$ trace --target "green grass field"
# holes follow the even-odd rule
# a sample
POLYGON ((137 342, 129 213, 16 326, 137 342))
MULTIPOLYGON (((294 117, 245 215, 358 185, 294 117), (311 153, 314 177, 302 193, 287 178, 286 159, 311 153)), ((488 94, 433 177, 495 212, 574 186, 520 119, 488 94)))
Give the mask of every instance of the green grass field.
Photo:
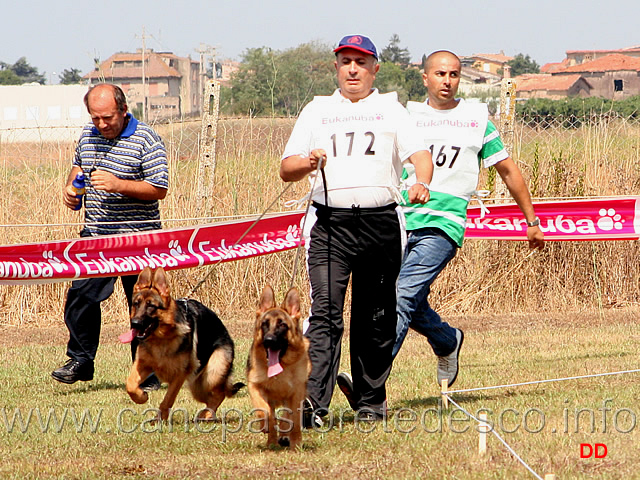
MULTIPOLYGON (((184 389, 177 398, 173 422, 158 424, 151 421, 166 389, 151 393, 149 404, 139 406, 130 401, 123 386, 130 366, 129 348, 118 343, 116 336, 127 328, 125 321, 108 325, 103 332, 94 381, 66 386, 56 382, 48 375, 64 358, 65 333, 62 328, 2 327, 0 345, 0 435, 0 478, 92 479, 135 478, 173 479, 214 478, 376 479, 403 478, 488 479, 535 478, 493 435, 489 435, 487 455, 479 456, 477 424, 454 406, 441 411, 439 391, 435 382, 435 359, 426 341, 412 332, 397 360, 388 384, 390 416, 386 423, 358 424, 339 390, 332 403, 333 427, 321 431, 305 430, 301 452, 266 448, 266 435, 255 432, 251 422, 251 405, 245 389, 221 405, 222 423, 198 425, 188 421, 200 408, 184 389)), ((617 375, 452 394, 450 398, 475 417, 484 410, 496 431, 537 474, 555 473, 557 479, 637 479, 638 459, 638 373, 617 375), (603 444, 608 449, 606 458, 580 458, 580 443, 603 444)), ((640 362, 637 346, 640 334, 634 310, 608 310, 601 316, 579 315, 529 315, 446 318, 467 332, 461 356, 461 372, 455 390, 635 369, 640 362)), ((244 367, 250 342, 251 312, 225 320, 236 342, 235 380, 245 380, 244 367)), ((348 350, 344 350, 343 365, 348 370, 348 350)))

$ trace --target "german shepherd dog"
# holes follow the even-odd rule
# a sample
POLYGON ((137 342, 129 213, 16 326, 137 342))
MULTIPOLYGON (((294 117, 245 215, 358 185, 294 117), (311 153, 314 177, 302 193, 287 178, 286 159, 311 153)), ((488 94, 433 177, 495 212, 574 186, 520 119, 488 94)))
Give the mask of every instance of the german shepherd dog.
POLYGON ((168 390, 159 408, 161 420, 167 420, 170 410, 183 383, 187 381, 194 398, 207 406, 198 415, 197 420, 215 420, 217 409, 225 397, 233 396, 244 384, 232 384, 230 379, 234 357, 234 344, 227 330, 215 313, 198 301, 191 299, 175 299, 171 297, 166 275, 162 267, 152 271, 148 266, 142 271, 134 288, 130 321, 131 331, 119 337, 122 342, 132 341, 135 336, 139 341, 136 356, 126 383, 126 391, 136 404, 145 404, 149 396, 139 386, 153 371, 161 381, 168 382, 168 390))
POLYGON ((297 290, 293 288, 289 290, 281 307, 276 306, 273 289, 268 285, 263 289, 257 311, 253 342, 250 351, 247 367, 248 390, 263 432, 268 433, 268 445, 289 446, 292 450, 301 444, 301 426, 303 402, 306 396, 306 385, 311 369, 311 365, 308 353, 309 341, 303 336, 300 324, 300 298, 297 290), (280 406, 285 407, 284 417, 277 419, 274 410, 280 406), (278 419, 279 426, 275 427, 278 419))

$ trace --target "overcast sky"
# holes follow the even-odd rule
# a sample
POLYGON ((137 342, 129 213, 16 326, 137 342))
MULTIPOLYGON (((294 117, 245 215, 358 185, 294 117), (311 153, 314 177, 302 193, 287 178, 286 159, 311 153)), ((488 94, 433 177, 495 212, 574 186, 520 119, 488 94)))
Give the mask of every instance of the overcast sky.
POLYGON ((531 1, 505 0, 482 1, 466 0, 438 2, 431 0, 390 0, 382 2, 371 0, 328 0, 312 1, 242 0, 210 1, 188 0, 118 0, 102 3, 73 0, 25 0, 10 2, 1 2, 0 61, 12 64, 22 56, 55 84, 62 69, 79 68, 83 75, 93 68, 93 58, 104 60, 117 51, 134 51, 142 46, 142 33, 145 28, 147 47, 197 59, 199 45, 204 44, 216 47, 219 58, 239 59, 246 49, 265 46, 280 50, 312 41, 335 45, 344 34, 359 33, 370 36, 381 51, 395 32, 399 35, 402 47, 408 48, 414 61, 419 61, 423 54, 438 49, 449 49, 460 55, 479 53, 529 54, 538 64, 561 61, 567 50, 612 49, 640 45, 640 0, 601 1, 535 0, 531 1))

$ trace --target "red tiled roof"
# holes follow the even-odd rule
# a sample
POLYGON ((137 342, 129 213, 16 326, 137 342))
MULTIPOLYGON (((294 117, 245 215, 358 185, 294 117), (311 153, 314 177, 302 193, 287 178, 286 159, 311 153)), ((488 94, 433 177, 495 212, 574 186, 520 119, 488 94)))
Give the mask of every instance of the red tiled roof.
MULTIPOLYGON (((116 53, 100 64, 100 70, 94 70, 82 77, 86 79, 94 79, 103 76, 108 79, 113 78, 140 78, 142 74, 142 68, 134 66, 130 67, 122 67, 118 66, 114 67, 114 62, 125 62, 142 61, 141 53, 116 53)), ((149 52, 146 59, 145 77, 150 78, 182 77, 183 76, 174 68, 167 65, 162 59, 164 57, 179 58, 168 54, 160 54, 153 52, 149 52)))
POLYGON ((555 62, 548 63, 544 65, 539 70, 543 73, 551 73, 557 71, 562 70, 567 67, 569 61, 566 57, 562 62, 555 62))
POLYGON ((520 76, 515 78, 516 86, 517 91, 531 91, 536 90, 559 91, 565 91, 571 88, 576 82, 582 78, 581 74, 565 75, 534 74, 520 76))
POLYGON ((565 51, 567 55, 571 54, 586 53, 584 54, 593 53, 608 53, 610 54, 626 52, 640 52, 640 45, 636 46, 632 46, 619 49, 587 50, 571 50, 565 51))
POLYGON ((640 58, 633 57, 617 53, 604 56, 592 61, 572 66, 559 71, 556 73, 587 72, 621 71, 623 70, 640 71, 640 58))
POLYGON ((499 81, 502 76, 488 72, 484 72, 480 70, 474 69, 470 67, 461 66, 461 75, 470 79, 474 81, 483 81, 487 82, 492 81, 499 81))

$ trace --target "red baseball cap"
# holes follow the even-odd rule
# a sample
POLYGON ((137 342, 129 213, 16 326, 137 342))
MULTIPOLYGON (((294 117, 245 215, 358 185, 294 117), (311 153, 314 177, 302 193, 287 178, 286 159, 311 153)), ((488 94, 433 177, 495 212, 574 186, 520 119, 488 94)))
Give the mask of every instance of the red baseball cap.
POLYGON ((354 49, 373 56, 378 61, 378 56, 376 48, 374 44, 368 37, 361 35, 349 35, 342 38, 338 45, 333 51, 335 54, 341 50, 348 48, 354 49))

